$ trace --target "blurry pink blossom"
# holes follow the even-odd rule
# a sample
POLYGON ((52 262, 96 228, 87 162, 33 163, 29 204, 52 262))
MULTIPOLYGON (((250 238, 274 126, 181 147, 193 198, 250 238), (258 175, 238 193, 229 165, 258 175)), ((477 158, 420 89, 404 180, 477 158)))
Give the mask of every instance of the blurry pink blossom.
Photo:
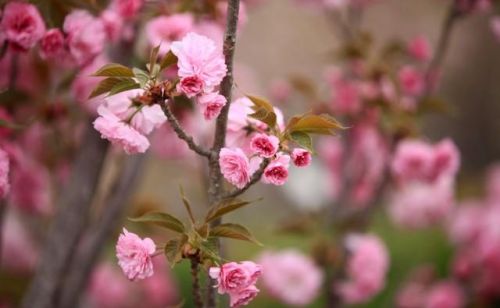
POLYGON ((127 19, 135 17, 140 9, 141 9, 144 3, 144 0, 112 0, 110 7, 111 9, 116 11, 120 16, 122 16, 127 19))
POLYGON ((167 264, 166 258, 154 258, 153 263, 155 271, 155 275, 139 283, 145 295, 141 302, 144 306, 152 308, 162 308, 169 307, 176 304, 178 301, 178 291, 174 279, 173 274, 171 273, 169 264, 167 264))
POLYGON ((240 148, 232 149, 226 148, 222 148, 219 154, 219 161, 221 172, 226 180, 232 184, 239 188, 243 188, 250 180, 249 160, 245 154, 240 148))
POLYGON ((35 268, 38 258, 38 251, 34 241, 27 231, 29 229, 22 225, 21 222, 17 216, 9 214, 4 219, 4 224, 2 228, 1 259, 2 270, 11 273, 28 273, 35 268))
POLYGON ((64 55, 65 51, 65 41, 63 33, 59 29, 55 28, 47 31, 44 35, 40 42, 40 49, 41 57, 45 59, 57 59, 64 55))
POLYGON ((299 148, 295 148, 292 152, 292 159, 295 166, 300 167, 305 167, 310 165, 312 160, 311 153, 310 151, 303 149, 299 148))
POLYGON ((263 174, 262 181, 267 184, 271 184, 279 186, 284 185, 288 177, 288 171, 290 160, 290 156, 285 154, 278 154, 276 158, 266 167, 263 174))
POLYGON ((124 27, 124 23, 123 19, 116 11, 107 9, 103 11, 100 15, 100 20, 102 21, 106 34, 108 40, 112 42, 117 42, 121 37, 123 33, 124 27))
POLYGON ((119 237, 116 247, 116 255, 119 261, 118 263, 129 280, 134 281, 144 279, 153 275, 153 270, 152 257, 156 249, 155 243, 149 238, 142 239, 136 234, 129 232, 124 228, 122 233, 119 237))
POLYGON ((88 293, 90 301, 96 307, 102 308, 125 307, 131 307, 130 303, 131 299, 131 286, 125 278, 110 264, 104 263, 97 266, 91 276, 88 289, 88 293))
POLYGON ((3 150, 0 147, 0 199, 4 199, 9 192, 10 188, 9 172, 10 166, 10 164, 8 154, 3 150))
POLYGON ((263 133, 259 133, 252 138, 250 143, 250 147, 254 153, 262 157, 266 158, 270 158, 274 156, 278 150, 279 146, 279 140, 276 136, 268 135, 263 133))
POLYGON ((460 308, 465 307, 465 300, 463 292, 460 288, 455 282, 451 281, 443 281, 436 284, 432 286, 430 290, 426 295, 425 303, 423 308, 460 308))
POLYGON ((479 235, 483 218, 484 209, 479 201, 473 200, 461 202, 459 207, 456 208, 450 217, 450 222, 448 227, 448 231, 451 241, 456 244, 471 244, 479 235))
POLYGON ((278 102, 284 102, 288 100, 291 94, 292 89, 289 82, 285 80, 277 79, 279 80, 273 80, 270 85, 270 90, 269 88, 270 95, 273 99, 274 100, 278 102))
POLYGON ((416 96, 423 94, 425 87, 425 80, 424 75, 422 72, 411 66, 404 66, 399 70, 398 76, 399 82, 403 92, 406 94, 416 96))
POLYGON ((431 47, 429 42, 427 38, 423 35, 419 35, 415 37, 408 43, 407 47, 408 53, 416 59, 420 61, 428 61, 432 55, 431 47))
POLYGON ((200 80, 203 92, 208 93, 213 91, 215 87, 219 85, 226 73, 226 67, 223 56, 217 49, 213 41, 206 37, 190 32, 180 41, 176 41, 171 44, 171 50, 178 58, 179 75, 181 78, 181 84, 185 83, 186 78, 200 80))
POLYGON ((81 66, 87 64, 103 51, 106 38, 106 30, 102 21, 83 10, 75 10, 68 14, 65 18, 63 27, 64 31, 67 35, 67 42, 70 53, 77 64, 81 66))
POLYGON ((170 50, 170 46, 172 42, 180 40, 189 32, 193 29, 194 24, 193 15, 186 13, 181 14, 176 14, 168 16, 160 16, 149 20, 145 26, 145 30, 149 45, 153 48, 160 45, 160 55, 166 54, 170 50))
POLYGON ((211 120, 217 118, 220 113, 222 109, 226 104, 226 98, 218 93, 212 92, 213 93, 203 94, 198 98, 198 102, 203 109, 203 115, 206 120, 211 120))
POLYGON ((385 246, 379 238, 373 235, 349 234, 346 239, 346 245, 348 250, 351 254, 347 262, 347 272, 348 280, 337 285, 336 288, 340 295, 346 303, 350 304, 361 303, 365 302, 382 290, 385 284, 385 276, 387 272, 389 264, 389 257, 385 246))
POLYGON ((6 4, 4 9, 0 27, 0 32, 4 33, 6 39, 15 50, 26 51, 35 46, 35 45, 43 36, 45 32, 45 24, 38 10, 34 5, 19 1, 11 1, 6 4))
POLYGON ((288 305, 299 306, 305 306, 310 304, 318 297, 323 281, 323 273, 310 257, 296 250, 286 250, 278 252, 266 251, 259 258, 259 262, 262 266, 262 281, 264 286, 270 294, 288 305))

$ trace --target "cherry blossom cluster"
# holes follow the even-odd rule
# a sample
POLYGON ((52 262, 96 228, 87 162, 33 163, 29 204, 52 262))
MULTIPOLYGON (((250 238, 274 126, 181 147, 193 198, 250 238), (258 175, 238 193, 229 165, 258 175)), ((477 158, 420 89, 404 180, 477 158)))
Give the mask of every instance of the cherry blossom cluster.
POLYGON ((395 222, 405 226, 415 228, 424 227, 442 221, 450 212, 454 203, 454 189, 455 177, 459 167, 460 156, 456 147, 451 140, 446 139, 434 145, 418 140, 403 140, 397 146, 391 164, 391 172, 395 182, 395 186, 390 200, 389 211, 395 222))

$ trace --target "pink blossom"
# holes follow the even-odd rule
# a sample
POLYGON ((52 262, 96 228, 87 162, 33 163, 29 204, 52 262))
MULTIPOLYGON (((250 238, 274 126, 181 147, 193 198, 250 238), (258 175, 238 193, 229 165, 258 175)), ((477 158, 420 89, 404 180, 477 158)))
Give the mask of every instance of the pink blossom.
POLYGON ((243 188, 250 180, 249 168, 249 161, 247 157, 244 153, 240 148, 232 149, 226 148, 222 148, 219 154, 219 162, 222 173, 226 180, 232 184, 239 188, 243 188))
POLYGON ((209 271, 210 278, 217 280, 218 290, 219 294, 232 293, 236 293, 253 285, 256 283, 261 274, 261 266, 251 261, 245 261, 240 263, 232 262, 226 263, 219 267, 211 267, 209 271))
POLYGON ((465 307, 465 300, 463 292, 460 288, 455 282, 451 281, 444 281, 434 285, 429 292, 426 297, 424 308, 460 308, 465 307))
POLYGON ((415 68, 411 66, 403 66, 398 73, 398 77, 401 88, 404 93, 409 95, 416 96, 423 94, 425 87, 425 79, 423 73, 415 68))
POLYGON ((312 160, 311 153, 310 151, 303 149, 299 148, 295 148, 292 152, 292 159, 295 166, 300 167, 305 167, 310 165, 312 160))
POLYGON ((56 59, 64 55, 65 51, 65 44, 64 37, 62 33, 59 29, 55 28, 47 31, 41 40, 40 45, 40 51, 42 58, 47 59, 56 59))
POLYGON ((342 181, 341 177, 343 162, 342 160, 344 151, 341 140, 334 138, 321 138, 318 147, 318 154, 325 165, 326 170, 328 170, 331 186, 329 190, 330 198, 336 200, 342 187, 342 181))
MULTIPOLYGON (((189 149, 184 141, 178 138, 176 134, 172 128, 169 124, 164 124, 153 132, 151 139, 151 149, 154 154, 163 159, 176 159, 189 158, 193 152, 189 149)), ((185 117, 180 119, 182 126, 185 129, 193 124, 185 117)))
POLYGON ((454 197, 453 182, 448 179, 443 179, 435 183, 428 183, 414 182, 406 185, 393 192, 390 201, 389 212, 391 217, 397 224, 412 228, 424 228, 442 221, 450 212, 454 204, 454 197))
POLYGON ((121 146, 128 154, 144 153, 150 145, 148 139, 136 130, 122 121, 105 106, 99 106, 98 111, 99 117, 94 122, 94 128, 101 133, 101 137, 109 140, 113 144, 121 146))
POLYGON ((140 134, 146 135, 150 134, 154 129, 159 127, 166 122, 167 119, 163 111, 159 105, 155 104, 150 106, 143 106, 139 107, 137 112, 135 112, 132 118, 130 123, 132 127, 136 129, 140 134))
POLYGON ((285 154, 281 154, 276 157, 276 159, 271 162, 265 169, 263 174, 262 181, 267 184, 271 184, 280 186, 285 184, 285 183, 288 178, 288 171, 290 160, 290 156, 285 154))
POLYGON ((169 307, 178 303, 178 292, 173 275, 170 270, 170 267, 165 258, 153 258, 153 264, 155 271, 155 275, 139 283, 142 288, 145 295, 141 302, 144 307, 161 308, 169 307))
POLYGON ((290 97, 292 89, 288 81, 284 80, 273 80, 270 86, 270 90, 269 90, 271 97, 275 100, 279 102, 283 102, 287 101, 290 97))
POLYGON ((34 5, 18 1, 7 2, 4 10, 0 26, 0 32, 3 32, 6 40, 8 40, 12 47, 17 50, 25 51, 33 47, 43 36, 45 32, 45 24, 38 10, 34 5))
POLYGON ((86 11, 82 10, 75 10, 65 17, 63 28, 65 33, 67 34, 67 42, 70 53, 76 63, 81 66, 87 64, 96 56, 103 51, 106 38, 106 31, 103 22, 86 11))
POLYGON ((100 16, 100 20, 102 21, 107 38, 109 40, 112 42, 118 41, 121 37, 123 33, 124 27, 124 21, 122 17, 117 12, 113 10, 108 9, 103 11, 100 16))
POLYGON ((259 133, 254 136, 251 140, 250 145, 251 150, 256 154, 262 157, 266 158, 270 158, 274 156, 278 150, 279 146, 279 140, 276 136, 264 134, 265 133, 259 133))
POLYGON ((204 94, 198 98, 198 103, 204 108, 203 115, 206 120, 210 120, 215 119, 219 115, 221 110, 225 106, 227 101, 225 97, 215 92, 211 92, 213 93, 204 94))
POLYGON ((166 54, 169 50, 172 42, 182 39, 187 33, 193 29, 194 23, 193 16, 190 14, 184 13, 186 14, 176 14, 168 16, 160 16, 152 19, 146 24, 145 28, 146 36, 151 47, 155 47, 160 45, 160 54, 166 54))
POLYGON ((242 306, 247 305, 258 295, 259 289, 258 289, 253 285, 235 293, 230 293, 230 307, 238 307, 242 306))
POLYGON ((71 93, 76 101, 81 104, 83 108, 92 114, 96 114, 97 108, 100 104, 104 102, 103 95, 98 96, 91 99, 89 99, 90 94, 97 85, 102 79, 102 78, 90 76, 95 72, 101 67, 110 61, 104 56, 99 56, 90 63, 82 68, 78 73, 74 79, 71 85, 71 93))
POLYGON ((13 214, 9 214, 4 219, 4 224, 2 228, 1 259, 1 263, 2 269, 10 273, 30 273, 35 268, 38 258, 38 250, 34 240, 29 235, 27 226, 23 226, 19 218, 13 214))
POLYGON ((471 200, 471 201, 462 202, 462 204, 451 214, 448 232, 452 242, 459 244, 469 244, 476 240, 480 233, 484 210, 479 201, 471 200))
POLYGON ((120 15, 127 19, 129 19, 135 17, 138 12, 142 7, 144 3, 144 0, 112 0, 111 5, 110 3, 110 8, 116 11, 120 15))
POLYGON ((334 85, 332 102, 334 111, 344 114, 353 114, 359 112, 362 106, 362 102, 360 96, 360 90, 357 85, 353 82, 344 80, 338 80, 334 85))
POLYGON ((262 281, 264 286, 272 296, 277 298, 288 305, 299 306, 305 306, 310 304, 318 297, 323 281, 323 273, 310 257, 296 250, 283 250, 285 251, 275 252, 269 251, 265 252, 259 257, 259 261, 262 266, 262 281))
POLYGON ((202 79, 197 76, 189 76, 191 77, 186 77, 181 79, 177 86, 178 91, 183 92, 187 97, 191 98, 198 95, 202 94, 204 85, 202 79))
POLYGON ((0 148, 0 199, 4 199, 9 192, 10 188, 9 172, 10 166, 9 158, 6 152, 0 148))
POLYGON ((88 290, 90 301, 97 307, 105 308, 122 307, 130 307, 129 303, 131 300, 131 287, 127 280, 110 264, 106 263, 98 265, 92 274, 88 290))
POLYGON ((407 47, 408 53, 416 59, 420 61, 428 61, 430 58, 432 53, 430 44, 428 40, 425 36, 421 35, 415 37, 408 43, 407 47))
POLYGON ((213 41, 206 37, 190 32, 180 41, 173 42, 171 46, 171 51, 178 57, 179 76, 181 77, 181 81, 186 78, 196 78, 201 81, 203 90, 206 93, 212 92, 215 87, 219 85, 226 73, 226 67, 223 56, 217 49, 213 41))
POLYGON ((144 279, 153 275, 153 268, 152 257, 156 249, 155 243, 149 238, 142 239, 136 234, 129 232, 124 228, 122 233, 119 237, 116 247, 116 254, 119 261, 118 263, 129 280, 134 281, 144 279))
POLYGON ((434 145, 433 154, 434 155, 431 173, 431 178, 436 179, 447 176, 452 177, 456 175, 460 166, 460 154, 456 146, 451 139, 445 139, 434 145))
POLYGON ((383 289, 385 282, 385 276, 387 272, 389 264, 389 259, 386 248, 380 239, 373 235, 368 235, 352 234, 346 237, 346 246, 351 254, 348 260, 347 267, 347 272, 348 280, 339 284, 337 287, 338 292, 345 302, 352 304, 365 302, 383 289))
POLYGON ((426 293, 426 289, 424 285, 418 282, 410 282, 405 285, 398 293, 396 297, 396 307, 401 308, 422 308, 426 293))

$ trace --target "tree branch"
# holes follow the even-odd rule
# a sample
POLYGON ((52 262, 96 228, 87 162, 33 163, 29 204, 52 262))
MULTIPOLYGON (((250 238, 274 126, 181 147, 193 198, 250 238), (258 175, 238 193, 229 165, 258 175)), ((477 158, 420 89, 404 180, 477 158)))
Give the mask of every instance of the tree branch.
POLYGON ((163 103, 159 103, 166 116, 168 121, 175 132, 180 139, 184 140, 190 149, 196 153, 200 155, 208 158, 212 158, 212 153, 208 150, 204 149, 199 145, 195 143, 194 139, 186 133, 183 129, 175 116, 170 109, 168 104, 165 100, 163 103))
POLYGON ((252 186, 260 180, 266 168, 269 164, 270 160, 266 158, 261 163, 259 167, 253 174, 249 182, 243 187, 239 189, 237 189, 223 196, 223 199, 230 198, 234 198, 242 194, 246 191, 252 186))
POLYGON ((106 242, 113 230, 115 230, 122 219, 130 198, 136 187, 146 156, 144 155, 135 155, 133 156, 127 156, 125 162, 116 178, 114 183, 104 202, 103 211, 99 218, 101 219, 88 228, 88 235, 83 239, 83 243, 78 250, 66 277, 58 307, 62 308, 67 307, 79 307, 79 296, 85 288, 94 266, 102 252, 106 242))
POLYGON ((191 264, 192 287, 193 298, 194 304, 196 308, 203 308, 203 303, 201 297, 200 289, 199 276, 199 263, 198 256, 194 256, 190 258, 191 264))
POLYGON ((62 279, 67 269, 81 235, 86 225, 91 202, 94 196, 106 155, 109 143, 101 138, 98 132, 94 129, 90 120, 86 126, 86 134, 75 163, 70 181, 64 190, 58 205, 58 211, 49 230, 37 271, 29 288, 23 299, 22 307, 29 308, 33 307, 42 308, 49 308, 56 307, 55 303, 61 284, 62 279))

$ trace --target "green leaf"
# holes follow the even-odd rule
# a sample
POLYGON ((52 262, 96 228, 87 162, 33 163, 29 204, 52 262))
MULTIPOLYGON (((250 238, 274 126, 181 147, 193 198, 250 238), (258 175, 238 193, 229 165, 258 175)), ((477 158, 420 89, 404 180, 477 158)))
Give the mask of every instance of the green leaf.
POLYGON ((133 80, 131 79, 126 79, 119 83, 114 86, 113 87, 109 92, 109 96, 122 92, 134 89, 136 89, 140 88, 140 85, 133 80))
POLYGON ((141 88, 144 88, 149 81, 150 81, 150 77, 148 73, 148 72, 145 71, 138 68, 133 68, 133 72, 135 77, 139 83, 141 88))
POLYGON ((160 49, 161 43, 154 48, 152 50, 150 56, 150 60, 149 65, 148 67, 150 72, 152 72, 153 68, 157 61, 159 49, 160 49))
POLYGON ((135 218, 129 218, 130 221, 136 222, 147 223, 151 223, 173 231, 180 233, 185 233, 185 227, 182 222, 173 216, 166 213, 158 212, 151 212, 143 215, 143 216, 135 218))
POLYGON ((205 222, 210 222, 215 220, 223 216, 224 215, 234 211, 242 207, 257 201, 262 200, 260 199, 253 201, 243 201, 236 199, 230 199, 228 200, 224 200, 220 203, 212 207, 207 214, 206 219, 205 217, 205 222))
POLYGON ((113 77, 109 77, 99 82, 99 83, 96 87, 91 93, 89 97, 89 99, 93 98, 100 95, 107 93, 115 86, 120 83, 125 79, 113 77))
POLYGON ((267 100, 255 96, 247 95, 247 97, 251 100, 253 104, 252 108, 255 112, 249 115, 249 116, 261 121, 266 124, 271 128, 274 128, 276 125, 277 117, 274 111, 274 107, 267 100))
POLYGON ((98 71, 93 74, 93 76, 110 77, 134 77, 134 75, 133 71, 129 68, 120 64, 115 63, 111 63, 105 65, 98 70, 98 71))
POLYGON ((295 132, 290 133, 290 138, 296 143, 300 146, 310 151, 310 152, 314 152, 312 144, 312 139, 310 135, 304 132, 299 131, 295 131, 295 132))
POLYGON ((182 259, 182 249, 184 245, 187 241, 188 237, 184 235, 181 237, 182 238, 169 240, 166 244, 164 249, 164 253, 167 259, 171 265, 172 267, 176 264, 180 262, 182 259))
POLYGON ((203 241, 199 247, 199 248, 204 255, 209 258, 215 261, 219 261, 221 259, 218 255, 218 239, 215 237, 210 237, 205 241, 203 241))
POLYGON ((163 70, 172 65, 176 64, 178 60, 178 59, 170 50, 162 59, 160 63, 160 69, 163 70))
POLYGON ((330 116, 326 114, 317 115, 311 114, 307 114, 305 115, 292 118, 287 126, 287 130, 290 134, 294 132, 312 133, 317 134, 329 135, 333 135, 335 130, 342 129, 344 128, 337 120, 330 116))
POLYGON ((179 186, 179 189, 182 200, 185 207, 189 215, 191 221, 194 226, 195 223, 195 219, 189 201, 185 195, 182 186, 179 186))
POLYGON ((229 223, 225 223, 219 225, 212 228, 210 232, 210 236, 215 237, 221 237, 234 239, 248 241, 254 243, 258 245, 263 245, 257 241, 249 231, 244 226, 237 224, 229 223))

